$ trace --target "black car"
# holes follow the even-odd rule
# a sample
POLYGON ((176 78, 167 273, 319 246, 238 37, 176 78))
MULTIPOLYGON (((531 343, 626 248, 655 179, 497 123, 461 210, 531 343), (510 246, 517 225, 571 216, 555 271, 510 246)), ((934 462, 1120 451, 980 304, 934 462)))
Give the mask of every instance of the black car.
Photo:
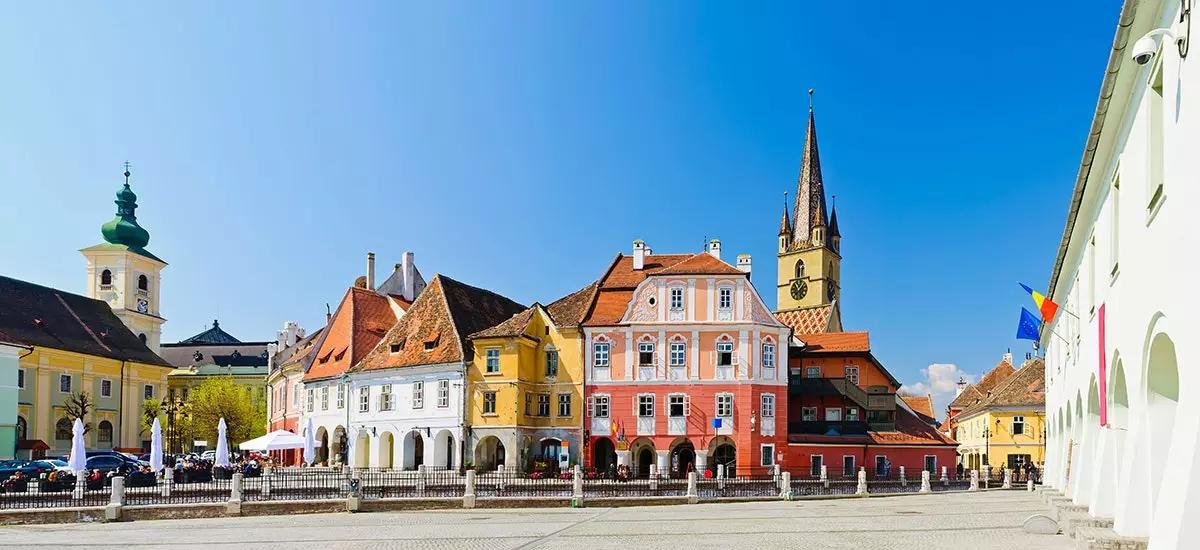
POLYGON ((126 478, 126 486, 130 487, 141 486, 152 486, 156 484, 156 477, 153 473, 142 470, 147 464, 123 455, 118 456, 108 455, 100 455, 89 458, 86 462, 86 468, 90 471, 98 471, 107 480, 119 475, 126 478))

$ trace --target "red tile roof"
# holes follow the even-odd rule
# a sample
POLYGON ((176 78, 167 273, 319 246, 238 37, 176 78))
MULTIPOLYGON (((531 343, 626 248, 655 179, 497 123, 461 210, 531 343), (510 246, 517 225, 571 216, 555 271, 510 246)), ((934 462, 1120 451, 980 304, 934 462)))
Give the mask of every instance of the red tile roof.
POLYGON ((688 259, 654 273, 663 275, 690 274, 719 275, 734 275, 745 276, 744 272, 707 253, 701 253, 693 255, 688 259))
POLYGON ((555 325, 561 328, 568 327, 577 327, 582 324, 589 309, 594 302, 599 288, 598 279, 581 289, 551 303, 545 308, 552 318, 555 325))
POLYGON ((1044 362, 1040 359, 1026 361, 1021 368, 994 387, 987 398, 963 411, 962 414, 971 414, 995 406, 1045 406, 1045 379, 1044 362))
POLYGON ((1003 360, 976 383, 968 387, 950 403, 949 407, 962 409, 975 405, 989 397, 989 393, 1001 383, 1016 371, 1008 360, 1003 360))
POLYGON ((798 336, 806 345, 805 352, 810 353, 833 352, 870 352, 869 333, 865 331, 857 332, 832 332, 811 334, 798 336))
POLYGON ((599 281, 598 289, 589 309, 583 317, 582 325, 591 326, 599 326, 619 324, 633 296, 633 290, 650 275, 730 275, 745 276, 745 273, 705 252, 697 254, 669 254, 649 255, 645 258, 643 269, 637 271, 633 267, 633 257, 618 254, 599 281))
POLYGON ((776 312, 775 316, 784 324, 793 328, 797 337, 818 333, 827 332, 833 306, 820 306, 806 309, 776 312))
POLYGON ((371 351, 384 335, 397 321, 388 298, 363 288, 350 287, 323 333, 317 348, 309 363, 304 377, 305 381, 324 379, 340 375, 356 364, 371 351))
POLYGON ((924 396, 902 395, 900 396, 904 401, 912 410, 920 415, 924 416, 927 423, 937 423, 933 408, 932 396, 928 394, 924 396))
POLYGON ((905 409, 898 407, 896 411, 896 430, 886 432, 870 431, 865 435, 838 435, 793 434, 788 436, 788 443, 862 444, 879 445, 916 445, 949 446, 958 444, 932 426, 905 409))

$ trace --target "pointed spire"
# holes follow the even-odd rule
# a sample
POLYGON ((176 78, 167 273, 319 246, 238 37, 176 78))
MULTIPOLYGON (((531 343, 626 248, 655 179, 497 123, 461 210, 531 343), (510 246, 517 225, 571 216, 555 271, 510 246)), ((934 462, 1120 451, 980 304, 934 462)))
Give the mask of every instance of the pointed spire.
POLYGON ((828 225, 825 203, 825 197, 818 150, 814 116, 812 108, 812 98, 814 91, 810 89, 810 110, 801 167, 797 185, 798 191, 795 201, 793 220, 793 246, 800 246, 811 241, 813 227, 828 225))
POLYGON ((787 191, 784 194, 784 199, 781 223, 779 234, 780 236, 791 235, 791 226, 788 213, 787 191))
POLYGON ((833 201, 831 208, 829 231, 831 237, 840 237, 840 233, 836 213, 836 195, 832 196, 833 201))

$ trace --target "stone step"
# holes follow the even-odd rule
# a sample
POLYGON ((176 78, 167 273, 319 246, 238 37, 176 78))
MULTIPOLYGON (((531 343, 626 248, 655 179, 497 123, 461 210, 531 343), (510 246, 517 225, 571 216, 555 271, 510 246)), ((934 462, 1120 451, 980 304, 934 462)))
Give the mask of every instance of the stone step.
POLYGON ((1075 538, 1078 529, 1084 527, 1109 528, 1113 528, 1113 518, 1093 517, 1085 511, 1068 511, 1059 514, 1058 522, 1061 528, 1063 533, 1070 537, 1075 538))
POLYGON ((1039 495, 1043 503, 1048 504, 1052 498, 1060 498, 1064 496, 1060 490, 1049 488, 1047 488, 1040 491, 1039 495))
POLYGON ((1086 514, 1088 510, 1088 506, 1075 504, 1069 499, 1057 499, 1052 501, 1050 506, 1051 514, 1056 520, 1060 519, 1064 514, 1072 512, 1081 512, 1086 514))
POLYGON ((1076 532, 1076 549, 1081 550, 1148 550, 1148 538, 1126 537, 1118 535, 1110 528, 1090 527, 1077 527, 1076 532))

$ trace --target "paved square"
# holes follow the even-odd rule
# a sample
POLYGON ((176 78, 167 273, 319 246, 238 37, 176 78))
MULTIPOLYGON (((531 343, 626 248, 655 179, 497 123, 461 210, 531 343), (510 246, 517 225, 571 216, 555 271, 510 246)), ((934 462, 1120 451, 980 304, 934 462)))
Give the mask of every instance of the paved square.
POLYGON ((952 549, 1046 549, 1073 548, 1072 541, 1064 536, 1025 535, 1020 523, 1031 514, 1044 512, 1043 504, 1032 493, 1012 491, 922 495, 883 498, 713 504, 623 508, 475 510, 311 515, 152 521, 109 524, 84 524, 0 527, 0 547, 105 548, 292 548, 311 549, 360 548, 694 548, 720 545, 732 548, 837 548, 852 549, 903 548, 917 550, 952 549))

